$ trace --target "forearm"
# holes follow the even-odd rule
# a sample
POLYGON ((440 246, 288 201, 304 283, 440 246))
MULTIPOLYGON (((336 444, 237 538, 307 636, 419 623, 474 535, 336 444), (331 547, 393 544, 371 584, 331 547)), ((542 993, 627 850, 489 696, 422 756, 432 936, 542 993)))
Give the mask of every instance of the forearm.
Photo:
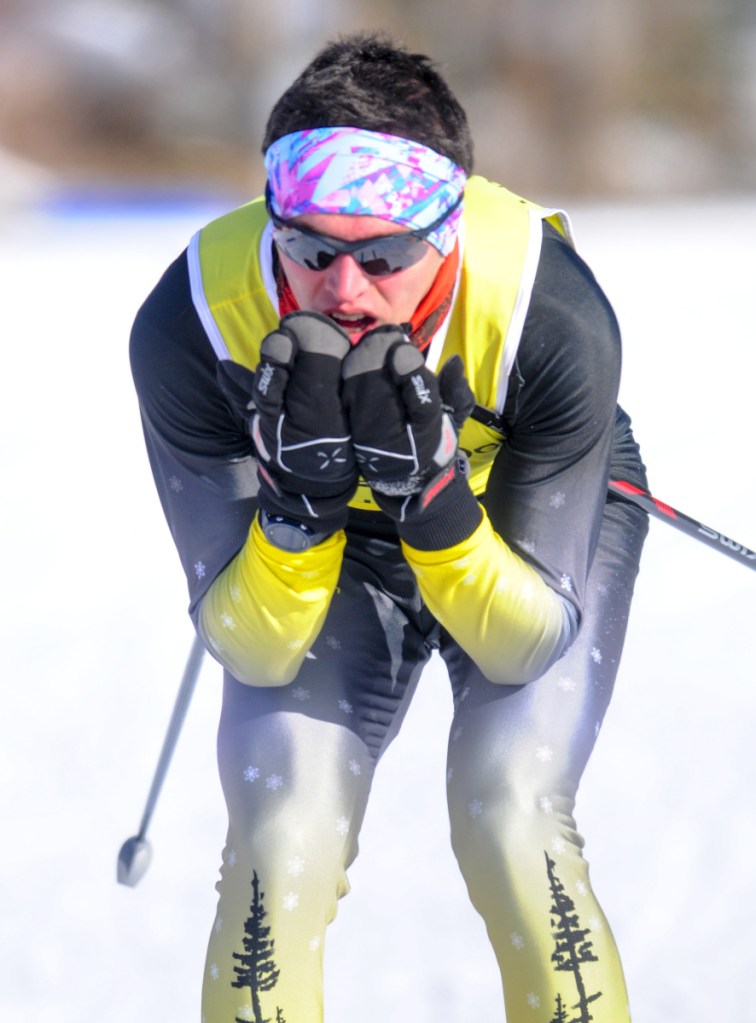
POLYGON ((453 547, 441 550, 418 550, 403 544, 404 553, 416 576, 421 593, 430 611, 493 683, 518 684, 534 680, 562 653, 571 637, 561 597, 545 583, 537 571, 516 555, 494 531, 485 515, 482 522, 470 537, 453 547))
POLYGON ((218 659, 234 677, 246 684, 264 686, 285 685, 292 681, 321 628, 338 581, 346 535, 341 531, 308 550, 295 554, 281 550, 265 540, 256 516, 245 545, 212 584, 201 605, 198 623, 202 637, 218 659))

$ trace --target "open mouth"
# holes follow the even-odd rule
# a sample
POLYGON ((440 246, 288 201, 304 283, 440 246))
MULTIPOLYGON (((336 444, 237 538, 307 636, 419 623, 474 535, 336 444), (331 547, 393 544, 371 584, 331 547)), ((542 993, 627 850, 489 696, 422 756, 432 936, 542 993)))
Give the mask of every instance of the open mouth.
POLYGON ((357 334, 361 335, 375 325, 374 318, 366 315, 354 316, 341 315, 330 313, 330 318, 343 330, 349 334, 357 334))

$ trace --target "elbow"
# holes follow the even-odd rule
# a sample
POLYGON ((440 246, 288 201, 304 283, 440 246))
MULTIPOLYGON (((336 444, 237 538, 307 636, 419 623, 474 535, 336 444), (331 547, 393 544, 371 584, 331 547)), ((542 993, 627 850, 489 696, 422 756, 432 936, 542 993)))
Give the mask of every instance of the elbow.
POLYGON ((223 664, 227 671, 238 681, 245 685, 256 688, 273 688, 286 686, 292 682, 296 676, 297 671, 283 672, 276 674, 272 671, 262 674, 258 671, 249 671, 245 665, 234 668, 233 665, 223 664))
POLYGON ((270 688, 286 686, 295 680, 306 654, 306 650, 293 651, 289 649, 254 649, 252 644, 244 644, 228 635, 218 635, 216 630, 208 626, 201 614, 197 626, 200 637, 211 655, 234 679, 245 685, 257 688, 270 688))
POLYGON ((558 603, 558 614, 541 631, 537 638, 529 637, 529 641, 519 643, 498 658, 495 664, 480 665, 482 671, 491 682, 498 685, 513 686, 525 685, 538 680, 568 651, 578 634, 580 621, 577 608, 559 594, 553 593, 558 603))

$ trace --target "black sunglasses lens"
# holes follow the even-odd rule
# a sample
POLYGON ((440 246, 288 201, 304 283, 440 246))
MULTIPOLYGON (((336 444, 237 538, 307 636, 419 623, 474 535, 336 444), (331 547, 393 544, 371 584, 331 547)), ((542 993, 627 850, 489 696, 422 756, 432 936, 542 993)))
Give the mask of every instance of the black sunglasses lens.
POLYGON ((293 227, 274 230, 274 240, 284 254, 300 265, 316 271, 322 271, 328 268, 341 252, 351 254, 368 276, 386 276, 408 268, 418 262, 425 254, 426 242, 412 235, 398 235, 369 240, 364 243, 335 246, 327 239, 314 233, 306 233, 293 227))
POLYGON ((328 252, 318 246, 313 240, 309 240, 310 242, 306 252, 299 261, 308 268, 317 271, 323 271, 329 267, 334 261, 336 254, 332 252, 328 252))
POLYGON ((379 258, 362 258, 360 254, 356 254, 359 265, 367 275, 377 277, 390 275, 405 267, 397 267, 389 265, 385 259, 379 258))
POLYGON ((383 238, 378 241, 368 242, 360 249, 352 253, 364 271, 371 276, 386 276, 407 269, 418 262, 428 249, 425 242, 409 235, 397 235, 383 238))
POLYGON ((293 228, 275 229, 273 237, 275 242, 284 254, 300 265, 320 272, 330 266, 338 253, 332 249, 328 250, 318 238, 304 234, 293 228))

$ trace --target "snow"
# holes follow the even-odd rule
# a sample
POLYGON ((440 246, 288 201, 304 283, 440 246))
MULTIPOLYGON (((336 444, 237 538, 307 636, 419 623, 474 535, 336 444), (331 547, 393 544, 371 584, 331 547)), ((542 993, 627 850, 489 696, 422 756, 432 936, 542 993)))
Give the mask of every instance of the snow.
MULTIPOLYGON (((184 583, 149 475, 128 368, 126 338, 137 304, 208 212, 188 209, 170 215, 53 216, 13 214, 0 229, 5 344, 1 436, 4 490, 0 558, 6 585, 2 620, 5 673, 0 733, 2 796, 0 1018, 6 1023, 48 1018, 64 1023, 198 1020, 199 990, 226 820, 213 757, 221 671, 208 656, 150 831, 153 865, 135 890, 115 884, 116 856, 123 841, 136 832, 191 642, 184 583)), ((593 881, 622 950, 636 1023, 743 1019, 750 1001, 756 805, 753 741, 756 715, 752 640, 756 595, 755 573, 657 522, 652 523, 616 694, 581 791, 578 813, 593 881)), ((756 199, 722 199, 699 204, 573 208, 578 242, 615 304, 626 340, 622 400, 633 416, 656 496, 750 547, 756 546, 753 401, 756 342, 752 301, 756 199)), ((503 1018, 497 971, 480 921, 468 903, 447 842, 444 747, 451 703, 443 674, 435 661, 377 778, 347 898, 328 937, 326 989, 328 1023, 377 1023, 386 1019, 454 1023, 503 1018)))

